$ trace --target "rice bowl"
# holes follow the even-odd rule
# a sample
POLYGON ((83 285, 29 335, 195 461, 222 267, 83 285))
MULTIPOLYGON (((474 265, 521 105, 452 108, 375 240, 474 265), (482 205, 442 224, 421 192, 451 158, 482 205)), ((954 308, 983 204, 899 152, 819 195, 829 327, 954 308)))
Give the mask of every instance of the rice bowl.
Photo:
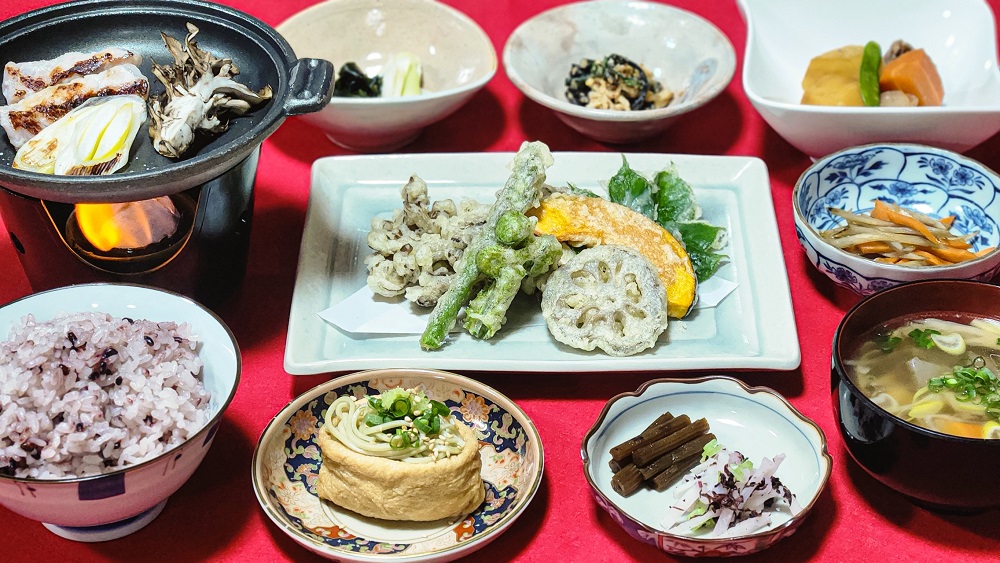
MULTIPOLYGON (((241 361, 239 347, 232 333, 221 319, 199 303, 176 293, 146 286, 116 283, 94 283, 68 286, 33 294, 0 307, 0 338, 4 338, 29 315, 40 321, 49 321, 68 311, 106 314, 115 317, 187 324, 199 340, 198 355, 202 364, 201 381, 210 397, 202 426, 190 428, 187 439, 173 447, 122 467, 110 467, 103 473, 79 477, 20 477, 0 472, 0 504, 17 514, 43 523, 46 528, 60 536, 79 541, 102 541, 118 538, 138 530, 155 518, 170 496, 191 477, 211 447, 223 415, 234 397, 240 379, 241 361)), ((164 400, 156 398, 160 408, 174 416, 176 409, 164 406, 164 400)), ((0 413, 8 408, 0 404, 0 413)))
POLYGON ((80 477, 103 473, 146 460, 184 442, 189 436, 206 425, 210 396, 199 379, 203 365, 197 354, 198 339, 189 325, 127 318, 114 318, 106 313, 85 312, 61 315, 49 321, 39 321, 28 314, 0 347, 0 472, 19 477, 43 478, 80 477))

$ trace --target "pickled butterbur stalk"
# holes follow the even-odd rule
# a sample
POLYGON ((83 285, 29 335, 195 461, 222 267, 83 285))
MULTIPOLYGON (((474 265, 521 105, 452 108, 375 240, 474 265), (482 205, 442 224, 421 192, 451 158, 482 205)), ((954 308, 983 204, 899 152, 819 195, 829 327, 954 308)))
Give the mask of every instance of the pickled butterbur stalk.
POLYGON ((189 22, 186 27, 188 31, 183 44, 171 36, 161 33, 164 43, 174 59, 174 64, 162 66, 153 61, 152 72, 165 87, 165 92, 158 98, 150 98, 149 105, 151 119, 149 133, 157 152, 171 158, 179 158, 192 146, 197 131, 218 134, 227 130, 230 116, 239 116, 272 97, 271 87, 267 86, 256 92, 232 79, 240 73, 237 67, 230 59, 221 59, 199 48, 194 40, 199 30, 189 22))
POLYGON ((91 98, 46 128, 22 146, 16 153, 12 167, 45 174, 68 175, 106 175, 117 171, 127 163, 131 147, 139 129, 146 119, 146 102, 141 97, 133 95, 114 96, 91 98))

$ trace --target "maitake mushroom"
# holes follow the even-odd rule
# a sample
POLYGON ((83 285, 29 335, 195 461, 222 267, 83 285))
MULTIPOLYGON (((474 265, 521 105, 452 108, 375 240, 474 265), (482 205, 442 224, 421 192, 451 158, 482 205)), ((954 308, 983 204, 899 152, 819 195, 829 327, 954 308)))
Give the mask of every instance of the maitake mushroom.
POLYGON ((240 72, 231 59, 220 59, 199 48, 193 39, 199 31, 195 25, 187 23, 187 33, 184 44, 164 33, 160 32, 165 45, 175 60, 174 65, 162 66, 152 61, 152 72, 165 87, 165 92, 157 98, 150 97, 149 104, 151 120, 149 130, 155 150, 166 157, 179 158, 192 145, 197 129, 216 134, 224 132, 228 127, 228 113, 236 116, 244 114, 254 106, 271 98, 272 92, 269 84, 256 93, 231 78, 240 72))

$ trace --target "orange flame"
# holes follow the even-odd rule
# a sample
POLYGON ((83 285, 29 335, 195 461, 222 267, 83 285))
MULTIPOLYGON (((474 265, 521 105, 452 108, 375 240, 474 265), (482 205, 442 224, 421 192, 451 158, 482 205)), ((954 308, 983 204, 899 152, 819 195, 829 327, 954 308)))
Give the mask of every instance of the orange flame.
POLYGON ((114 211, 111 204, 103 203, 95 204, 79 204, 75 205, 77 223, 81 231, 88 241, 96 248, 105 252, 117 247, 121 239, 121 228, 114 219, 114 211))
POLYGON ((77 224, 84 237, 96 248, 104 252, 117 248, 137 249, 157 242, 173 234, 179 226, 179 213, 168 196, 162 196, 154 199, 122 203, 82 203, 75 206, 75 210, 77 224))

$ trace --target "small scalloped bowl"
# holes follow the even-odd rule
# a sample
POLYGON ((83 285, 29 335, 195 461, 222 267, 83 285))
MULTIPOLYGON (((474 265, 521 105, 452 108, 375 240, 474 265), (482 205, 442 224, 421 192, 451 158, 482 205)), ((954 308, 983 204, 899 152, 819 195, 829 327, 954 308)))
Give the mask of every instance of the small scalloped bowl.
POLYGON ((398 368, 365 371, 339 377, 307 391, 285 406, 264 429, 254 454, 251 468, 254 491, 267 517, 300 546, 327 558, 345 562, 441 563, 466 556, 491 542, 520 516, 538 490, 543 474, 543 453, 540 437, 532 421, 516 404, 496 390, 464 376, 436 370, 398 368), (487 487, 485 501, 477 510, 458 521, 397 522, 368 518, 343 509, 316 496, 316 480, 322 457, 316 441, 326 409, 339 394, 374 394, 396 386, 422 388, 430 398, 444 402, 456 416, 474 429, 479 438, 483 480, 487 487))
POLYGON ((694 379, 656 379, 645 383, 636 392, 617 395, 610 400, 584 438, 581 451, 585 476, 599 505, 634 538, 672 554, 682 556, 734 556, 757 552, 794 533, 807 516, 827 483, 831 470, 831 461, 824 433, 816 424, 801 414, 776 392, 764 387, 748 387, 740 381, 729 377, 714 376, 694 379), (704 416, 720 443, 745 454, 756 466, 764 456, 770 458, 783 453, 787 456, 775 474, 796 496, 802 510, 795 516, 779 511, 772 514, 773 523, 756 533, 734 537, 712 538, 686 536, 664 531, 660 521, 672 499, 671 488, 661 493, 644 488, 626 499, 611 489, 610 448, 637 435, 658 416, 667 410, 675 415, 686 414, 694 421, 704 416))
POLYGON ((346 62, 355 62, 370 74, 377 74, 390 56, 405 51, 418 55, 422 63, 424 92, 419 95, 394 98, 369 98, 335 97, 320 111, 299 117, 322 131, 331 141, 343 147, 360 152, 388 152, 414 141, 426 127, 456 112, 492 79, 498 67, 497 55, 490 38, 476 22, 460 11, 444 3, 433 0, 328 0, 304 9, 277 26, 277 30, 289 43, 299 57, 323 58, 332 61, 338 70, 346 62))
POLYGON ((95 542, 116 539, 139 530, 157 517, 170 496, 184 484, 199 466, 212 444, 223 415, 235 395, 241 372, 241 355, 234 335, 218 316, 193 300, 175 293, 147 286, 113 283, 96 283, 67 286, 33 294, 0 307, 0 339, 7 340, 13 327, 28 313, 38 320, 47 320, 61 313, 89 311, 107 313, 117 317, 129 317, 160 321, 187 322, 201 339, 198 354, 203 363, 202 380, 212 395, 208 422, 183 443, 148 460, 104 474, 85 477, 53 479, 32 479, 0 476, 0 503, 15 513, 43 522, 45 527, 59 536, 76 541, 95 542))
POLYGON ((583 135, 608 143, 634 143, 662 133, 682 115, 701 107, 720 94, 730 83, 736 68, 735 51, 727 36, 713 24, 696 14, 668 5, 652 2, 609 0, 590 0, 552 8, 522 23, 508 38, 503 51, 503 62, 508 79, 530 99, 553 110, 559 119, 583 135), (664 108, 636 111, 620 111, 588 108, 570 103, 565 97, 565 80, 573 63, 578 63, 584 58, 599 59, 613 53, 619 54, 644 66, 667 88, 677 93, 678 98, 664 108))
POLYGON ((738 0, 738 6, 748 24, 742 78, 745 95, 764 120, 786 141, 814 159, 846 147, 881 142, 901 142, 929 144, 963 153, 1000 132, 1000 71, 997 60, 997 40, 993 13, 985 0, 877 0, 842 0, 835 2, 813 2, 798 0, 738 0), (945 105, 932 107, 837 107, 800 104, 803 91, 801 83, 811 58, 844 45, 863 45, 870 40, 878 41, 885 50, 896 38, 925 49, 932 58, 943 80, 945 105))
POLYGON ((889 287, 911 281, 948 278, 987 281, 993 278, 1000 269, 1000 177, 979 162, 943 149, 919 145, 897 144, 874 144, 845 149, 818 160, 801 175, 792 192, 796 235, 810 262, 836 284, 862 295, 868 295, 889 287), (843 220, 827 211, 832 207, 858 212, 871 211, 875 199, 883 199, 934 216, 956 215, 954 232, 980 232, 973 241, 975 251, 992 246, 993 251, 979 258, 954 265, 917 268, 879 263, 836 248, 819 236, 819 232, 843 224, 843 220))

